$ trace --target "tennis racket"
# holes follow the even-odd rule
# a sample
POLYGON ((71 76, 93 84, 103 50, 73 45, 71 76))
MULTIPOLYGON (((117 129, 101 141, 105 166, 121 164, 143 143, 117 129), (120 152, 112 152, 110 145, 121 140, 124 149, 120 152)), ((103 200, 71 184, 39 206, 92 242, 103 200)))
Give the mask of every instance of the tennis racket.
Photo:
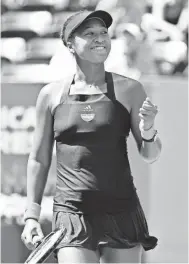
POLYGON ((56 248, 56 247, 65 235, 67 230, 64 228, 60 228, 62 229, 58 229, 53 232, 52 232, 45 237, 44 237, 42 241, 38 242, 36 245, 36 247, 29 256, 25 262, 25 264, 30 264, 43 263, 50 255, 56 248))

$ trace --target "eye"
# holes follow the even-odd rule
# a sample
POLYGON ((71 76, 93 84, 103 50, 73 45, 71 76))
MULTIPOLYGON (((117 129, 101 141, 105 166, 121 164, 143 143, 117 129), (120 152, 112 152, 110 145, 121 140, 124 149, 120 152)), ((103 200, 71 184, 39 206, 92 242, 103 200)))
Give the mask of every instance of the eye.
POLYGON ((109 32, 106 31, 102 31, 102 34, 105 35, 109 32))
POLYGON ((84 36, 92 36, 93 34, 93 32, 88 32, 84 34, 86 35, 84 36))

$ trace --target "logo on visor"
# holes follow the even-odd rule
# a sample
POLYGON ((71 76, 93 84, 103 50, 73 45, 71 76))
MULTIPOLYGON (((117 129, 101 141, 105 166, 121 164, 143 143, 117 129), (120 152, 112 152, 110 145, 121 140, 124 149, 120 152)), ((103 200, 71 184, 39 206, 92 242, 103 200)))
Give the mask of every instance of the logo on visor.
POLYGON ((95 116, 95 115, 94 111, 90 105, 88 105, 82 110, 81 117, 85 122, 89 122, 93 120, 95 116))

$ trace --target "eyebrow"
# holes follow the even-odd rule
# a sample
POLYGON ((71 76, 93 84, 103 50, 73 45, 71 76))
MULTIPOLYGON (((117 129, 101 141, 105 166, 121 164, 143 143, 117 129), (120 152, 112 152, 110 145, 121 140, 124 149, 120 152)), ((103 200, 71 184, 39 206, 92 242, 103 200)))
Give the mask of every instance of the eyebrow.
MULTIPOLYGON (((93 26, 83 26, 85 27, 81 30, 83 31, 87 29, 91 29, 95 27, 93 26)), ((99 26, 102 28, 106 28, 106 29, 108 28, 104 25, 105 26, 99 26)))

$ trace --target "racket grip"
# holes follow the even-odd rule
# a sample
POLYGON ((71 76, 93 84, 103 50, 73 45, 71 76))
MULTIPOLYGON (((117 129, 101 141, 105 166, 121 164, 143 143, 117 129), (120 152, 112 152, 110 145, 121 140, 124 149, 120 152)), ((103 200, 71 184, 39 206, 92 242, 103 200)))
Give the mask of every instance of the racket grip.
POLYGON ((38 242, 34 243, 34 247, 36 248, 43 242, 41 241, 36 241, 38 242))
MULTIPOLYGON (((43 241, 43 239, 35 242, 34 243, 34 247, 37 248, 43 241)), ((35 236, 38 236, 36 234, 32 236, 32 240, 35 236)))

